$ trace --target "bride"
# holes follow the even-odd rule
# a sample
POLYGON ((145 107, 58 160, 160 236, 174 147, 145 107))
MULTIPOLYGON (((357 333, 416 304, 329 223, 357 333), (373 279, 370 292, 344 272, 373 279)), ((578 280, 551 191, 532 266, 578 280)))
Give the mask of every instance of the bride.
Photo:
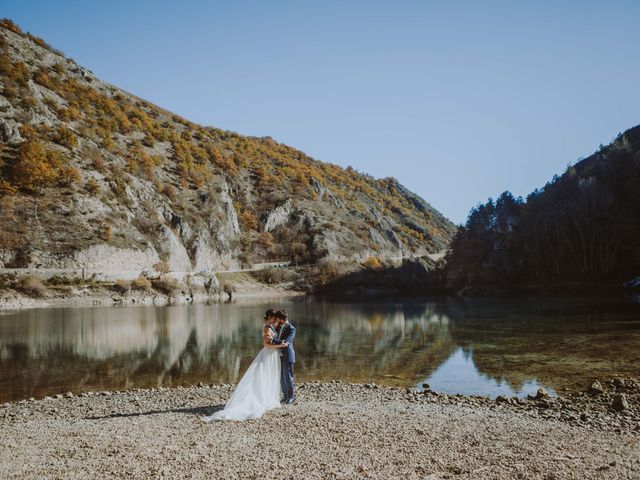
POLYGON ((275 327, 276 319, 273 310, 268 310, 264 315, 265 324, 263 328, 263 347, 251 364, 238 384, 234 392, 223 409, 207 417, 203 417, 204 421, 209 422, 219 420, 242 420, 260 418, 266 411, 280 407, 280 386, 281 364, 279 349, 286 348, 287 344, 283 343, 278 345, 272 344, 275 334, 275 327))

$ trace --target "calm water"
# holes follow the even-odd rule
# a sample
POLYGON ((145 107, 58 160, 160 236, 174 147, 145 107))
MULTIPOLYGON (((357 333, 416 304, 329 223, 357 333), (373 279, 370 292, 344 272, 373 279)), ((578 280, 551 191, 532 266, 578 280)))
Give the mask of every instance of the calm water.
POLYGON ((640 305, 622 300, 550 299, 439 299, 342 302, 306 298, 293 300, 229 304, 159 307, 63 308, 8 312, 0 316, 0 402, 61 393, 166 386, 236 382, 260 348, 262 312, 269 307, 286 308, 298 330, 296 380, 372 382, 411 387, 427 382, 437 391, 494 396, 500 394, 524 396, 542 386, 552 391, 584 387, 589 380, 614 375, 640 375, 640 305))

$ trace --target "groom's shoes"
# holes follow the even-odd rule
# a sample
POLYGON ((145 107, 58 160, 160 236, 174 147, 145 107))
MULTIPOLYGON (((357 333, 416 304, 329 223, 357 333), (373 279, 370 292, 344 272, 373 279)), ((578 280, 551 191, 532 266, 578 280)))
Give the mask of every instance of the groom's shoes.
POLYGON ((286 399, 285 404, 289 405, 293 404, 295 400, 294 398, 291 398, 287 400, 286 399))

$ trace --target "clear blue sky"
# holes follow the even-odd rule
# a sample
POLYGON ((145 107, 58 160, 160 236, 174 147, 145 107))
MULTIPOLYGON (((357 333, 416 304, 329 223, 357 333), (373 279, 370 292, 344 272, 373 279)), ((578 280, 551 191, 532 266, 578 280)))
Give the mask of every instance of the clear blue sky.
POLYGON ((364 171, 377 177, 394 176, 457 223, 463 222, 472 206, 507 189, 522 196, 565 170, 567 164, 609 142, 618 133, 640 122, 640 2, 634 1, 373 1, 140 1, 0 0, 0 16, 7 16, 90 69, 101 78, 197 122, 250 135, 271 136, 317 158, 364 171))

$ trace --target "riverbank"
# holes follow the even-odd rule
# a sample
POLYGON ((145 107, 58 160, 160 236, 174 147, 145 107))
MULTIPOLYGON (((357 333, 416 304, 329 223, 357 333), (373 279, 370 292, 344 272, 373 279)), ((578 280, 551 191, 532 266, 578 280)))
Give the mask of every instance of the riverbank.
POLYGON ((492 479, 635 478, 640 476, 640 380, 616 380, 599 385, 602 391, 555 398, 541 397, 523 401, 456 396, 371 385, 352 385, 341 382, 300 384, 296 404, 271 411, 258 421, 205 424, 199 418, 223 406, 233 389, 228 385, 97 393, 0 405, 0 477, 5 478, 250 478, 349 478, 492 479), (609 405, 617 395, 625 395, 626 408, 618 412, 609 405))
POLYGON ((63 285, 52 285, 41 282, 28 289, 5 287, 0 289, 0 309, 14 310, 34 308, 148 305, 162 306, 169 305, 181 305, 195 303, 212 303, 255 298, 287 297, 304 294, 291 283, 275 284, 262 283, 248 273, 234 272, 219 274, 221 284, 219 288, 208 289, 172 283, 156 283, 152 280, 139 286, 129 284, 102 282, 71 283, 63 285))

